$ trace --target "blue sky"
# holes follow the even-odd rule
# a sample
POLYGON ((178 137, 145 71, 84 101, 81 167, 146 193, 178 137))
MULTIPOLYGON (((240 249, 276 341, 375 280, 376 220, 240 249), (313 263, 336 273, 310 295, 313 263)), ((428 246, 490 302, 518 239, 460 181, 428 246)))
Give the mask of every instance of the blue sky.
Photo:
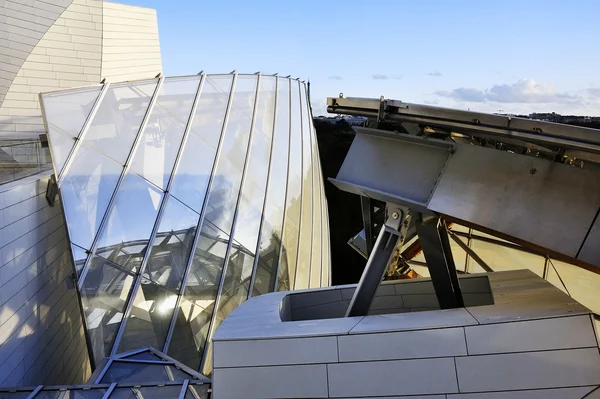
POLYGON ((600 116, 600 1, 505 0, 401 1, 353 1, 169 0, 118 0, 124 3, 157 9, 165 75, 193 74, 201 70, 213 73, 230 71, 276 73, 310 80, 314 114, 325 113, 325 99, 343 92, 345 96, 366 97, 384 96, 405 101, 492 112, 524 113, 550 111, 600 116))

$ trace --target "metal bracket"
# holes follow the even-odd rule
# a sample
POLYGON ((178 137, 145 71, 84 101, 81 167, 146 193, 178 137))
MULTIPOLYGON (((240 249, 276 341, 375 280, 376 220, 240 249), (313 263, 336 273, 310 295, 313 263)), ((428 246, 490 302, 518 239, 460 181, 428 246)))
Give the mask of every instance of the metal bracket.
POLYGON ((406 208, 393 204, 386 204, 386 220, 380 231, 378 237, 353 296, 346 313, 346 317, 363 316, 367 315, 373 299, 387 269, 389 262, 398 243, 402 244, 406 236, 407 231, 410 224, 410 217, 406 208))

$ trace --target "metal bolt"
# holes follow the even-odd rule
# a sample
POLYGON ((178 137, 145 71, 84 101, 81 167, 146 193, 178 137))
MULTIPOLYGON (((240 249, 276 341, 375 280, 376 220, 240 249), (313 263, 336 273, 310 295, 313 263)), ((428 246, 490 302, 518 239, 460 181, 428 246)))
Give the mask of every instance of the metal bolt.
POLYGON ((399 216, 398 212, 395 212, 395 210, 392 214, 392 218, 394 219, 398 219, 399 217, 399 216))
POLYGON ((536 168, 532 168, 530 171, 530 175, 531 173, 532 175, 536 173, 537 171, 537 169, 536 168))

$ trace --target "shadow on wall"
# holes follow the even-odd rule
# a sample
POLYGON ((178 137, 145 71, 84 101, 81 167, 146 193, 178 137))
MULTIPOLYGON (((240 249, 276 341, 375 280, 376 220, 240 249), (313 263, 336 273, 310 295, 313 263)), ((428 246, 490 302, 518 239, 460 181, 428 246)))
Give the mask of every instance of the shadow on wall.
POLYGON ((324 177, 325 189, 329 212, 332 277, 332 285, 351 284, 359 281, 367 261, 347 244, 348 240, 356 234, 363 228, 360 201, 360 197, 340 190, 326 179, 336 177, 355 136, 354 132, 347 123, 332 124, 315 119, 313 121, 315 127, 324 177))

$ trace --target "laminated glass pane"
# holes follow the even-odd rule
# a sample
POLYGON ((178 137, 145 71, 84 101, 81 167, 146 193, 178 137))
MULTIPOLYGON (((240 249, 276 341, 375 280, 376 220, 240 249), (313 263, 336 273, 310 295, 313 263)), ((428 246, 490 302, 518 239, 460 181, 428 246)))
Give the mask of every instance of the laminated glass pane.
POLYGON ((167 350, 169 355, 194 369, 198 369, 204 348, 213 311, 226 253, 229 240, 229 236, 210 223, 205 221, 203 225, 194 255, 177 318, 172 339, 167 350))
POLYGON ((162 216, 144 274, 149 279, 174 292, 179 292, 197 228, 199 215, 173 197, 169 197, 162 216))
POLYGON ((121 383, 153 383, 173 381, 182 381, 186 379, 190 379, 190 375, 178 369, 172 365, 165 365, 142 363, 125 362, 113 361, 99 383, 110 383, 114 382, 121 383))
POLYGON ((0 399, 27 399, 31 394, 32 390, 27 392, 0 392, 0 399))
POLYGON ((266 135, 268 139, 271 139, 273 134, 275 103, 276 77, 272 76, 261 76, 259 87, 257 112, 255 116, 254 128, 256 132, 261 132, 266 135))
POLYGON ((211 146, 198 136, 190 134, 187 140, 181 156, 180 161, 171 186, 171 193, 200 214, 204 201, 216 154, 216 148, 211 146))
POLYGON ((127 358, 125 359, 132 360, 147 360, 158 361, 165 360, 148 351, 144 351, 144 352, 137 353, 133 355, 125 357, 127 358))
MULTIPOLYGON (((497 243, 493 243, 481 240, 472 239, 470 247, 493 271, 513 270, 528 269, 542 277, 545 262, 545 258, 541 256, 518 250, 502 245, 501 240, 497 243)), ((477 262, 470 260, 470 266, 477 262)))
POLYGON ((191 131, 201 137, 214 148, 217 148, 221 134, 231 89, 232 79, 232 75, 212 75, 206 77, 202 90, 197 109, 194 116, 191 131))
POLYGON ((97 364, 110 353, 114 339, 118 330, 134 279, 134 276, 105 260, 99 257, 93 257, 87 275, 80 293, 85 315, 95 363, 97 364))
POLYGON ((132 173, 127 173, 117 193, 114 205, 110 211, 107 222, 100 234, 96 254, 105 258, 132 271, 136 271, 140 264, 145 253, 152 230, 156 220, 163 193, 145 180, 132 173))
POLYGON ((74 258, 75 266, 77 277, 80 275, 83 268, 88 255, 86 251, 76 245, 71 245, 73 257, 74 258))
POLYGON ((234 213, 238 198, 243 170, 247 152, 250 133, 252 115, 255 97, 256 76, 244 76, 238 78, 233 98, 229 117, 223 139, 221 153, 216 168, 212 187, 208 199, 206 214, 206 219, 222 230, 227 232, 231 231, 234 213))
POLYGON ((292 130, 295 124, 302 132, 302 199, 301 210, 299 255, 296 274, 295 289, 304 289, 309 287, 311 258, 312 250, 313 214, 313 166, 311 129, 306 123, 306 119, 307 111, 305 98, 301 94, 297 82, 292 82, 292 101, 295 96, 299 96, 299 106, 292 108, 292 130))
POLYGON ((181 386, 176 385, 174 386, 134 387, 135 388, 117 388, 110 394, 110 399, 178 399, 181 391, 181 386))
POLYGON ((247 180, 244 185, 235 228, 233 236, 233 239, 238 241, 241 245, 245 247, 247 251, 254 255, 256 249, 260 225, 265 194, 264 189, 259 188, 251 181, 247 180))
POLYGON ((124 332, 119 345, 119 352, 123 352, 141 347, 148 346, 159 348, 163 347, 168 331, 177 299, 177 294, 150 280, 143 278, 133 301, 131 313, 126 323, 124 332))
POLYGON ((44 115, 48 130, 49 141, 52 153, 53 161, 56 170, 59 174, 75 142, 73 138, 78 137, 84 124, 90 113, 101 91, 101 87, 99 87, 88 88, 56 93, 48 93, 42 95, 42 104, 44 115))
POLYGON ((299 233, 299 228, 291 218, 286 217, 283 235, 283 245, 279 267, 278 283, 277 290, 282 291, 294 289, 296 278, 296 263, 298 255, 299 233))
POLYGON ((578 302, 589 309, 596 314, 600 314, 600 299, 597 288, 600 284, 600 275, 578 266, 552 259, 550 258, 548 266, 548 281, 565 292, 578 302))
POLYGON ((208 399, 209 392, 209 388, 210 388, 208 384, 203 384, 205 385, 189 385, 185 397, 185 399, 208 399))
POLYGON ((71 241, 81 247, 86 249, 90 248, 114 191, 122 170, 122 166, 96 151, 82 145, 77 152, 70 168, 60 184, 61 197, 66 216, 71 241))
POLYGON ((151 80, 133 83, 124 83, 112 85, 108 89, 88 130, 83 139, 83 143, 90 145, 122 164, 124 164, 135 140, 157 84, 157 80, 151 80))
POLYGON ((321 200, 322 198, 321 207, 321 231, 322 239, 321 237, 322 245, 322 264, 321 287, 330 286, 329 279, 329 265, 328 250, 329 244, 327 231, 328 227, 327 210, 326 211, 327 203, 325 197, 325 193, 323 187, 323 182, 321 182, 321 200))
POLYGON ((190 115, 194 99, 199 88, 200 76, 189 78, 179 78, 165 79, 159 91, 157 99, 142 135, 139 146, 132 161, 132 170, 161 188, 165 189, 172 171, 190 115))
POLYGON ((90 389, 86 390, 80 389, 71 389, 73 390, 51 391, 47 391, 43 390, 38 393, 35 397, 37 399, 97 399, 102 399, 106 389, 90 389))
MULTIPOLYGON (((259 258, 253 290, 253 296, 273 290, 275 277, 277 271, 283 227, 283 211, 285 207, 288 166, 289 139, 290 131, 289 108, 289 80, 280 78, 278 84, 277 109, 274 138, 268 189, 266 197, 265 212, 261 233, 261 241, 259 247, 259 258)), ((286 277, 279 280, 278 287, 286 289, 289 285, 289 279, 287 267, 287 255, 283 255, 280 267, 280 275, 286 277)))

